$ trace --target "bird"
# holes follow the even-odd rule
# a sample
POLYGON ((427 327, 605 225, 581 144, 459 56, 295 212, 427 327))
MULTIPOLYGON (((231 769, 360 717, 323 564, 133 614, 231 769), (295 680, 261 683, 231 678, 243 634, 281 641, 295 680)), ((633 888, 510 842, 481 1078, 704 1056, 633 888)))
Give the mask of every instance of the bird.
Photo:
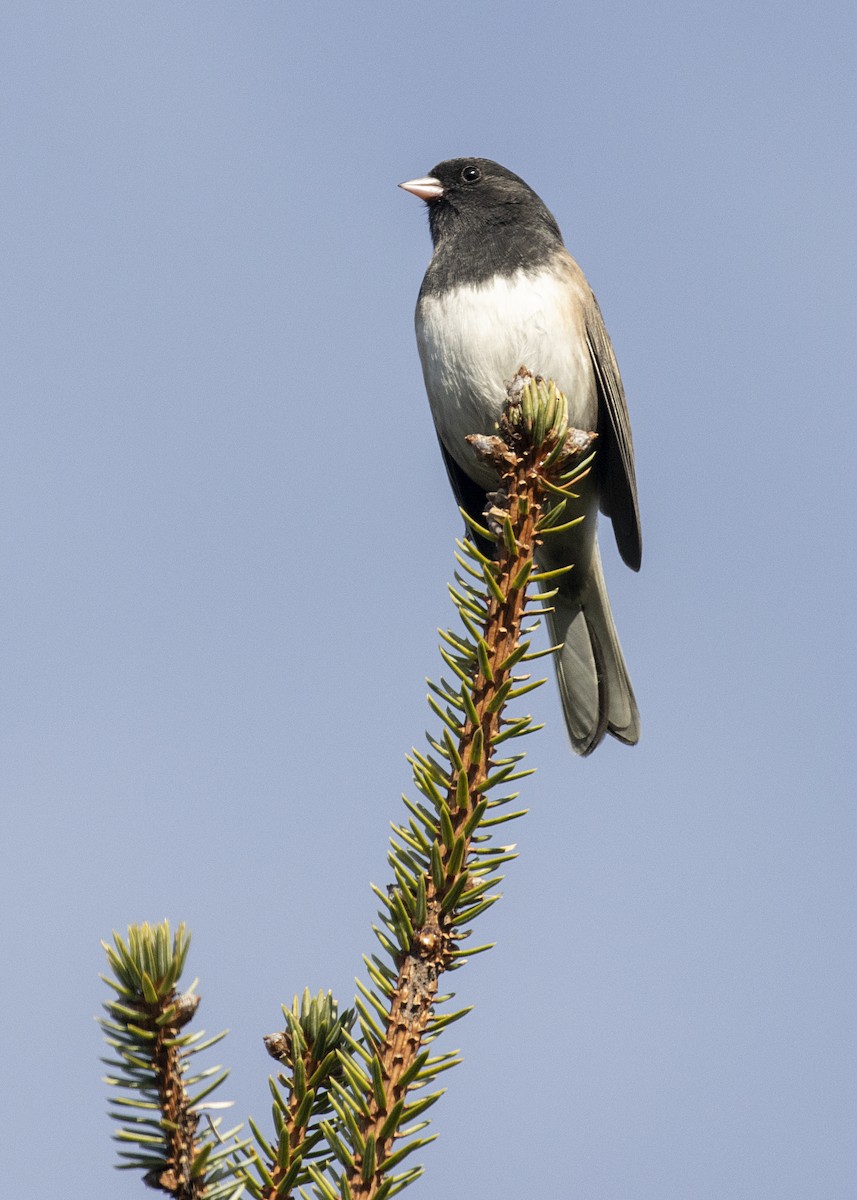
POLYGON ((548 571, 574 563, 574 569, 561 575, 548 620, 563 712, 572 750, 588 756, 608 734, 631 746, 639 741, 640 717, 610 607, 597 539, 598 511, 610 519, 621 558, 633 571, 640 569, 642 548, 633 448, 625 394, 614 352, 596 298, 582 271, 565 246, 557 221, 537 194, 519 176, 494 161, 479 157, 458 157, 437 164, 428 175, 398 185, 426 203, 434 252, 419 291, 415 317, 416 335, 426 390, 449 480, 460 508, 482 524, 487 493, 497 488, 497 477, 465 440, 469 434, 493 434, 506 399, 507 387, 521 366, 555 383, 567 397, 570 426, 597 432, 595 465, 579 494, 585 519, 577 526, 546 540, 536 553, 539 567, 548 571))

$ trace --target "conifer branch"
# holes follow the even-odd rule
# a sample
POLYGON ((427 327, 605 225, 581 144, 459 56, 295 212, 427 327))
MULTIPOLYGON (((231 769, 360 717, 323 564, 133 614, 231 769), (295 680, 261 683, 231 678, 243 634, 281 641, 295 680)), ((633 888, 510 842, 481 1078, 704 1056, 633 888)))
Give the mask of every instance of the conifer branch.
POLYGON ((217 1066, 188 1077, 192 1057, 222 1039, 223 1033, 203 1042, 204 1034, 184 1031, 201 1003, 192 986, 180 995, 176 988, 187 957, 190 940, 182 924, 171 939, 168 921, 157 926, 143 925, 129 927, 127 941, 114 932, 114 946, 102 942, 114 977, 101 976, 119 997, 105 1004, 110 1019, 100 1019, 107 1043, 120 1057, 103 1060, 114 1070, 105 1082, 130 1094, 112 1097, 112 1116, 123 1125, 116 1136, 125 1148, 119 1152, 123 1167, 143 1169, 145 1184, 182 1200, 224 1200, 238 1195, 244 1186, 233 1178, 232 1156, 241 1145, 234 1140, 237 1129, 221 1136, 216 1121, 199 1128, 202 1109, 227 1106, 204 1101, 228 1075, 217 1066))
POLYGON ((270 1143, 251 1119, 251 1125, 259 1147, 245 1150, 241 1173, 250 1194, 256 1200, 271 1200, 292 1195, 294 1190, 312 1179, 312 1173, 327 1168, 340 1149, 341 1144, 330 1122, 335 1115, 329 1092, 343 1073, 338 1053, 351 1043, 349 1033, 354 1021, 353 1010, 338 1014, 337 1005, 331 994, 320 993, 314 998, 306 988, 301 999, 295 997, 291 1008, 283 1006, 286 1028, 263 1038, 268 1052, 283 1065, 284 1071, 270 1082, 273 1101, 272 1112, 276 1141, 270 1143), (259 1179, 249 1173, 249 1166, 254 1167, 259 1179))
POLYGON ((436 1015, 441 974, 463 964, 458 942, 471 934, 465 927, 498 898, 486 893, 497 882, 496 869, 513 857, 512 847, 488 848, 485 829, 515 814, 498 817, 493 810, 515 797, 488 800, 492 788, 531 773, 518 769, 522 754, 504 757, 503 742, 532 730, 529 717, 511 723, 503 716, 509 701, 539 685, 515 670, 529 649, 524 623, 531 614, 526 588, 546 578, 535 569, 535 549, 552 528, 562 528, 572 486, 589 467, 581 462, 595 436, 569 430, 564 396, 522 368, 511 387, 497 436, 468 438, 476 453, 497 470, 501 483, 486 514, 488 530, 470 520, 478 535, 497 539, 493 560, 469 542, 462 543, 464 576, 456 575, 459 587, 450 589, 468 636, 442 635, 452 653, 441 651, 461 686, 442 683, 428 701, 444 724, 442 738, 429 743, 443 761, 415 752, 411 760, 416 784, 431 806, 407 804, 414 817, 407 826, 395 826, 390 860, 398 883, 384 900, 387 932, 375 930, 396 965, 395 973, 372 974, 387 1004, 375 996, 375 1016, 358 1006, 365 1047, 371 1055, 365 1074, 346 1097, 345 1123, 350 1133, 352 1166, 338 1179, 338 1191, 317 1177, 320 1195, 362 1200, 384 1200, 417 1178, 419 1166, 396 1176, 391 1173, 404 1156, 432 1139, 417 1138, 395 1149, 393 1145, 425 1127, 405 1128, 428 1104, 409 1101, 411 1093, 458 1060, 452 1055, 431 1059, 426 1049, 444 1025, 464 1013, 436 1015))
POLYGON ((115 978, 104 979, 118 993, 103 1023, 108 1043, 118 1052, 108 1083, 131 1093, 113 1101, 125 1167, 141 1168, 147 1183, 182 1200, 236 1200, 244 1190, 256 1200, 387 1200, 418 1178, 423 1168, 404 1161, 432 1140, 424 1115, 443 1092, 430 1090, 440 1074, 459 1063, 457 1052, 431 1053, 437 1036, 470 1009, 446 1010, 452 995, 439 995, 440 978, 491 945, 463 948, 475 920, 498 900, 499 871, 515 857, 514 846, 493 844, 496 830, 526 811, 509 809, 519 794, 506 788, 530 773, 509 745, 538 728, 529 716, 507 717, 507 705, 542 684, 520 670, 547 652, 530 650, 531 621, 550 608, 552 582, 572 567, 540 572, 534 558, 539 543, 583 519, 570 509, 576 484, 590 468, 595 434, 569 430, 565 396, 522 367, 511 386, 496 436, 468 438, 473 450, 496 471, 499 481, 481 521, 463 514, 476 537, 458 543, 458 570, 450 590, 462 629, 441 631, 441 655, 453 678, 430 683, 429 705, 441 722, 441 732, 409 757, 420 800, 404 799, 408 816, 393 828, 389 861, 395 881, 386 891, 373 888, 382 905, 376 933, 382 953, 364 958, 369 984, 359 981, 354 1010, 340 1014, 329 992, 284 1006, 285 1029, 264 1039, 268 1050, 284 1067, 271 1081, 273 1136, 268 1139, 251 1119, 254 1140, 237 1141, 238 1128, 221 1136, 215 1121, 200 1129, 201 1101, 226 1078, 218 1067, 187 1078, 191 1056, 209 1045, 183 1030, 199 1003, 192 987, 180 995, 176 988, 190 941, 181 925, 171 944, 169 926, 134 926, 106 950, 115 978))

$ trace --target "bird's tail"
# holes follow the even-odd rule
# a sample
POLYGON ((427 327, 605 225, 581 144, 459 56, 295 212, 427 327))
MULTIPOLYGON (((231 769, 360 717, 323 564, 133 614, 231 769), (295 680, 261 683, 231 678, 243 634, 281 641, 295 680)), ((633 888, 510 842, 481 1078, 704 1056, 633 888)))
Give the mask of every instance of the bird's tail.
POLYGON ((593 547, 588 576, 582 588, 561 582, 548 622, 553 643, 561 646, 554 659, 565 720, 574 751, 582 756, 591 753, 608 732, 626 744, 635 744, 639 738, 639 714, 612 616, 597 543, 593 547))

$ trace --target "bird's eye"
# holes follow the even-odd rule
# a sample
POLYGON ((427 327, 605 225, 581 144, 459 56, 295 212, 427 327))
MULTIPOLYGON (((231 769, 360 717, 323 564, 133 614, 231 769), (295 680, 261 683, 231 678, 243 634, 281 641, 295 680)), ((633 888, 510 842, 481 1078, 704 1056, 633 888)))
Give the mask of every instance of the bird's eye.
POLYGON ((481 178, 481 172, 478 167, 471 165, 464 167, 461 173, 462 180, 467 183, 473 183, 477 181, 481 178))

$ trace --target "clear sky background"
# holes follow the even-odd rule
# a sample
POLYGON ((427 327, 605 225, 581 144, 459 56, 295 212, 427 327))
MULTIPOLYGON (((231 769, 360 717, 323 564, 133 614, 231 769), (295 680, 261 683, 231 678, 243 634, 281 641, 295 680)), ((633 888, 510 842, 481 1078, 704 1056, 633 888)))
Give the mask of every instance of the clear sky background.
POLYGON ((376 908, 368 882, 386 883, 386 829, 410 783, 405 754, 427 727, 424 675, 438 673, 435 628, 452 617, 446 590, 459 523, 435 443, 413 337, 412 310, 430 249, 424 206, 394 186, 454 154, 492 156, 522 175, 548 202, 599 297, 623 372, 634 426, 644 534, 642 574, 624 569, 604 529, 609 589, 643 717, 643 740, 633 751, 612 742, 583 762, 568 751, 553 683, 531 700, 546 729, 532 740, 518 861, 480 932, 499 946, 454 977, 459 997, 477 1009, 445 1039, 465 1054, 436 1113, 426 1177, 408 1194, 489 1200, 550 1195, 585 1200, 844 1200, 855 1196, 855 500, 857 11, 852 3, 467 3, 42 3, 11 0, 2 17, 2 443, 0 447, 2 688, 3 1189, 11 1197, 49 1189, 89 1200, 145 1195, 140 1178, 116 1174, 100 1068, 101 938, 138 920, 187 920, 194 934, 189 973, 201 976, 201 1026, 233 1031, 219 1049, 239 1116, 267 1117, 269 1061, 261 1044, 295 991, 330 987, 348 1004, 376 908))

